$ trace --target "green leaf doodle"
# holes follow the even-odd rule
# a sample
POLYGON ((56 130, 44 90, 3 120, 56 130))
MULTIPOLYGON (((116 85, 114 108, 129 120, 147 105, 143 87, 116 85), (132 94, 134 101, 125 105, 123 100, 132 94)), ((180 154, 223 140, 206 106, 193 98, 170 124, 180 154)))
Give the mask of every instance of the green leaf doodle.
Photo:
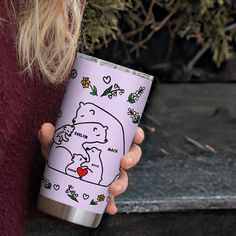
POLYGON ((97 97, 97 90, 96 86, 93 86, 93 90, 97 97))
POLYGON ((91 86, 92 92, 90 92, 91 95, 96 96, 97 96, 97 90, 96 86, 93 86, 92 88, 91 86))
POLYGON ((99 204, 95 201, 93 200, 95 199, 91 200, 90 205, 96 205, 99 204))
POLYGON ((113 85, 110 86, 110 87, 105 90, 101 96, 102 98, 102 96, 106 96, 112 91, 113 85))
POLYGON ((77 198, 73 195, 69 195, 68 193, 68 196, 74 201, 78 202, 77 198))

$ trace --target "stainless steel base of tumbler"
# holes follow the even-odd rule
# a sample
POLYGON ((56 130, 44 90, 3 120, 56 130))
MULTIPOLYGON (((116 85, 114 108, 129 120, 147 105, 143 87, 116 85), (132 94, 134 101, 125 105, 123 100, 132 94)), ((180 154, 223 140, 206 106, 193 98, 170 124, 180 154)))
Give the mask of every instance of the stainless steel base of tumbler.
POLYGON ((94 213, 66 205, 62 203, 52 200, 41 195, 39 195, 37 204, 37 208, 41 211, 48 214, 56 217, 70 222, 88 227, 95 228, 98 226, 102 218, 102 214, 100 214, 94 213))

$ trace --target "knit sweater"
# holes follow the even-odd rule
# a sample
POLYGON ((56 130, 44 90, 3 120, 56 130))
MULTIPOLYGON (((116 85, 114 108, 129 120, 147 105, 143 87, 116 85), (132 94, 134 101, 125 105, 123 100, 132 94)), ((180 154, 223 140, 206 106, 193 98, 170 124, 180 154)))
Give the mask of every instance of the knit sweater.
MULTIPOLYGON (((10 24, 4 21, 0 27, 0 174, 0 231, 2 236, 15 236, 22 235, 24 225, 29 214, 36 210, 36 201, 39 189, 44 163, 40 153, 40 146, 37 137, 37 133, 43 123, 48 122, 55 124, 57 114, 65 89, 65 83, 57 86, 53 86, 45 83, 38 75, 32 77, 22 74, 16 57, 15 38, 12 36, 10 24)), ((0 17, 7 19, 5 12, 3 0, 0 0, 0 17)))

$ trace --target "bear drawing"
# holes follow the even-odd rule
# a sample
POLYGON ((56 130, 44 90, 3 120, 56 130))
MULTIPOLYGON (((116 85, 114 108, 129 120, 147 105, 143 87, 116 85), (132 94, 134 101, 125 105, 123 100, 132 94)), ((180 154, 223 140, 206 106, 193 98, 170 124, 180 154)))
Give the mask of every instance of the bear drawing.
MULTIPOLYGON (((63 140, 59 146, 56 142, 53 142, 50 148, 50 157, 48 161, 48 166, 54 169, 64 173, 67 166, 71 161, 74 154, 79 154, 84 157, 89 162, 89 156, 87 148, 87 144, 102 143, 107 143, 107 133, 108 127, 96 122, 85 122, 83 123, 77 123, 73 125, 74 128, 72 133, 70 135, 68 142, 63 142, 63 140), (59 162, 57 158, 61 158, 59 162)), ((61 130, 64 126, 60 128, 57 130, 61 130)))
POLYGON ((107 133, 108 127, 96 122, 85 122, 83 123, 78 123, 74 124, 75 128, 73 133, 70 138, 70 143, 75 143, 76 145, 71 146, 70 150, 72 154, 74 153, 78 153, 82 155, 89 160, 89 156, 86 149, 87 148, 87 144, 98 143, 102 143, 102 144, 107 142, 107 133))
POLYGON ((78 172, 77 171, 78 168, 82 166, 81 165, 87 161, 87 159, 80 154, 73 154, 71 161, 72 162, 67 165, 69 166, 66 166, 65 173, 71 176, 78 178, 80 177, 78 172))
POLYGON ((95 147, 90 148, 92 149, 87 149, 87 151, 89 155, 89 161, 87 162, 82 163, 81 166, 83 169, 87 169, 88 170, 88 174, 84 175, 82 178, 82 180, 89 182, 98 184, 102 181, 103 169, 103 165, 101 159, 101 152, 103 151, 95 147))
POLYGON ((85 146, 90 148, 94 146, 102 150, 101 156, 101 160, 103 164, 103 174, 102 181, 98 184, 105 186, 107 186, 116 179, 120 172, 119 165, 120 167, 120 161, 121 157, 125 154, 125 141, 124 130, 122 125, 120 121, 114 116, 103 108, 100 107, 90 102, 80 102, 75 116, 72 120, 73 124, 90 121, 93 122, 98 122, 102 124, 105 122, 110 125, 107 131, 107 138, 109 141, 105 143, 96 143, 96 145, 93 144, 85 146), (111 152, 111 150, 117 150, 117 152, 111 152))
POLYGON ((97 184, 101 183, 103 171, 103 167, 101 159, 101 150, 95 147, 90 148, 92 149, 87 149, 87 150, 89 157, 89 161, 81 155, 79 154, 74 154, 72 159, 72 163, 69 164, 66 168, 66 174, 67 174, 85 181, 97 184))
POLYGON ((86 103, 80 102, 79 105, 79 107, 76 112, 76 116, 72 119, 73 124, 81 122, 85 120, 87 121, 91 121, 95 119, 94 118, 101 114, 104 114, 104 112, 100 113, 102 112, 95 106, 91 103, 86 103))
POLYGON ((125 141, 124 129, 120 120, 110 113, 103 108, 96 105, 90 102, 80 102, 75 112, 75 116, 68 122, 72 122, 61 127, 56 130, 53 142, 50 148, 50 155, 47 163, 48 167, 72 177, 76 178, 80 181, 84 181, 90 183, 102 186, 108 186, 116 179, 120 172, 120 161, 122 157, 128 150, 126 150, 125 141))
POLYGON ((54 136, 54 142, 59 145, 63 142, 61 141, 68 142, 69 140, 68 136, 69 137, 70 137, 75 128, 72 124, 72 126, 70 125, 65 125, 61 127, 56 130, 54 136))

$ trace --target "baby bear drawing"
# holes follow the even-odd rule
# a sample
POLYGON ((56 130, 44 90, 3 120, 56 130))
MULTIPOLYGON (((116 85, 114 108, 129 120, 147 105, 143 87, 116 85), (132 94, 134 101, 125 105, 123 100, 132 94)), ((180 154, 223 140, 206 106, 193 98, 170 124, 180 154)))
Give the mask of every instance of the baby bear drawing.
POLYGON ((91 149, 89 148, 86 149, 89 156, 89 159, 87 159, 80 154, 74 154, 72 159, 72 163, 69 164, 66 168, 66 174, 67 174, 85 181, 98 184, 101 182, 103 173, 103 167, 101 159, 101 154, 102 150, 95 148, 97 147, 92 147, 91 149))
POLYGON ((66 124, 56 130, 54 135, 54 139, 50 149, 50 157, 47 163, 50 168, 82 181, 103 186, 109 186, 116 178, 120 172, 120 160, 125 152, 125 140, 123 127, 120 121, 111 114, 102 108, 90 102, 80 102, 73 118, 72 119, 70 124, 66 124))
POLYGON ((58 144, 58 145, 62 143, 62 141, 67 142, 69 141, 69 138, 74 130, 75 127, 71 125, 66 125, 61 127, 55 131, 54 139, 54 143, 58 144))

